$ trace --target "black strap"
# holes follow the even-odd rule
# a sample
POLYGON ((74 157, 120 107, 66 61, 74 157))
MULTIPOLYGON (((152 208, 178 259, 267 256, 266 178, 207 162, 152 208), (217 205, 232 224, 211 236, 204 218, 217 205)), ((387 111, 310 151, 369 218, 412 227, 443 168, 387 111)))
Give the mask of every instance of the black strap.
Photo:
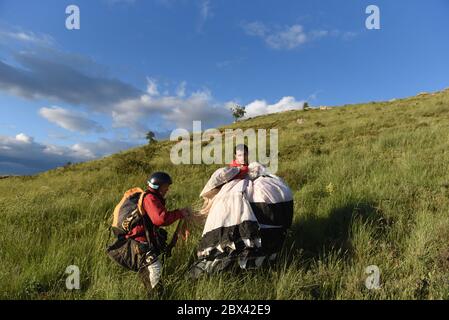
POLYGON ((183 221, 184 220, 179 220, 179 221, 176 228, 174 233, 170 242, 167 246, 165 251, 165 255, 168 257, 171 257, 171 253, 177 242, 179 236, 178 234, 180 230, 181 225, 183 221))
MULTIPOLYGON (((146 238, 148 243, 155 247, 155 244, 153 239, 150 235, 148 230, 148 226, 147 225, 150 220, 147 216, 144 216, 142 220, 142 222, 146 238)), ((153 226, 152 223, 151 225, 153 226)))

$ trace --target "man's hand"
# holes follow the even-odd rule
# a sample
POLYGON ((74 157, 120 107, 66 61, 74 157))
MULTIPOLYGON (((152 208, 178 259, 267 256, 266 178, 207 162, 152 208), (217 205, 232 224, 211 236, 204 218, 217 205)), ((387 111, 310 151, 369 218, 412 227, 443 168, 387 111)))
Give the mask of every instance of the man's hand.
POLYGON ((187 207, 182 209, 181 210, 181 211, 183 215, 184 218, 191 216, 192 212, 191 214, 191 209, 187 207))

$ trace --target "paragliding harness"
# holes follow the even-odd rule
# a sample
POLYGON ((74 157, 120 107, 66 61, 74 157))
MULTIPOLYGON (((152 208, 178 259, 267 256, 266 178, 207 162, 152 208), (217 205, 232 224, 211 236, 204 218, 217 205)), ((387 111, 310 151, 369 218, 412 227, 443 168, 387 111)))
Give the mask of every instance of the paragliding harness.
POLYGON ((113 222, 110 228, 116 237, 116 241, 111 245, 107 247, 106 251, 110 258, 122 266, 136 272, 150 264, 161 254, 164 262, 165 257, 170 257, 172 249, 176 244, 178 238, 178 234, 181 224, 180 220, 171 241, 167 244, 167 232, 163 229, 158 227, 153 224, 143 208, 143 201, 146 195, 150 193, 161 199, 160 195, 149 190, 145 191, 139 188, 134 188, 125 192, 121 200, 114 210, 113 215, 113 222), (140 224, 143 226, 147 243, 142 243, 130 238, 126 238, 126 235, 135 227, 140 224))

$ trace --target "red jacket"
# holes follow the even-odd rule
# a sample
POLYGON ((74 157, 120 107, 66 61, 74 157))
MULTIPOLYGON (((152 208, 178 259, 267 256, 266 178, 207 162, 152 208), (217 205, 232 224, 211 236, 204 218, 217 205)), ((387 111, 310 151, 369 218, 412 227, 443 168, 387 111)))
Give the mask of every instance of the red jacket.
POLYGON ((247 174, 248 174, 249 170, 248 165, 243 165, 239 163, 235 160, 234 160, 230 163, 230 167, 238 167, 240 170, 239 174, 234 177, 234 179, 244 179, 247 174))
MULTIPOLYGON (((145 197, 143 201, 143 208, 145 212, 148 216, 154 225, 158 227, 163 226, 167 226, 173 223, 177 220, 183 218, 184 216, 180 210, 167 211, 165 204, 165 200, 161 196, 157 196, 149 192, 145 197)), ((139 224, 130 231, 126 236, 126 238, 132 238, 139 242, 147 242, 144 229, 143 224, 139 224)), ((158 192, 148 187, 148 190, 156 193, 158 192)))

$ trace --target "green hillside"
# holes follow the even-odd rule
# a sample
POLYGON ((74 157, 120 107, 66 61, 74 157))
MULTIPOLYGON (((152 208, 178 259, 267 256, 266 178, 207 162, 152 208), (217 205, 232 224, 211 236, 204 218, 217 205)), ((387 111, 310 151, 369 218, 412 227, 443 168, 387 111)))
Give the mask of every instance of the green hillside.
MULTIPOLYGON (((277 174, 286 180, 294 192, 295 209, 293 226, 290 231, 281 262, 275 268, 205 277, 195 282, 183 278, 201 232, 201 228, 196 229, 186 243, 179 241, 171 259, 166 261, 164 278, 166 289, 163 299, 449 299, 449 90, 388 102, 378 102, 338 107, 327 110, 292 111, 263 116, 233 124, 227 128, 279 128, 279 169, 277 174), (368 290, 365 286, 365 268, 376 264, 380 270, 380 289, 368 290)), ((217 165, 171 165, 169 151, 174 142, 162 141, 98 160, 56 169, 35 176, 0 179, 0 299, 145 299, 145 291, 136 274, 127 271, 110 261, 104 250, 108 240, 108 228, 112 211, 126 189, 144 185, 146 177, 154 170, 168 171, 176 180, 168 196, 169 209, 197 204, 200 191, 217 165), (65 288, 66 269, 70 264, 79 266, 81 273, 81 289, 70 291, 65 288)))

